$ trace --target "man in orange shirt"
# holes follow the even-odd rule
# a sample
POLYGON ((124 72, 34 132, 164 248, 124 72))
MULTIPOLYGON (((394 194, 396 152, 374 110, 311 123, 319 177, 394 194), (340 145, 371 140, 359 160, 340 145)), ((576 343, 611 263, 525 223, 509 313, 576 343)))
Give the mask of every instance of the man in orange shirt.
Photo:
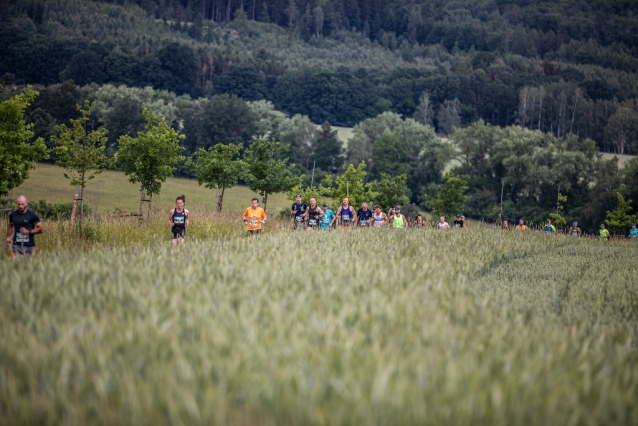
POLYGON ((264 210, 259 207, 259 202, 257 198, 253 198, 251 207, 248 207, 245 211, 243 215, 243 221, 247 226, 249 235, 255 235, 260 233, 262 225, 266 222, 266 214, 264 210))

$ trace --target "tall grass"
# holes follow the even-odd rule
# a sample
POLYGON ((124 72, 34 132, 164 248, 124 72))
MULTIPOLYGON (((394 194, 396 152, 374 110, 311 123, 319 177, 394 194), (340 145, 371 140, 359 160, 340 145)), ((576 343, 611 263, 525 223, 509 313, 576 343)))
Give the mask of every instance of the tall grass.
POLYGON ((475 227, 464 232, 425 230, 357 230, 350 232, 273 232, 253 238, 227 238, 222 233, 209 238, 195 238, 179 248, 147 241, 129 246, 101 245, 85 250, 46 251, 32 260, 0 261, 0 422, 7 424, 334 424, 638 424, 638 269, 631 267, 638 253, 638 245, 531 233, 510 233, 475 227))

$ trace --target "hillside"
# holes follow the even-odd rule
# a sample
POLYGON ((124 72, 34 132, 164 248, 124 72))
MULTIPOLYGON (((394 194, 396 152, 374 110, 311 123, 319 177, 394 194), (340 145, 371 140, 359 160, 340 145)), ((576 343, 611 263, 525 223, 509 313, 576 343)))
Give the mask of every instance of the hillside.
POLYGON ((636 153, 634 133, 623 130, 638 125, 638 77, 638 44, 635 37, 637 3, 624 1, 578 3, 541 1, 523 3, 505 0, 443 2, 438 0, 380 2, 300 1, 292 8, 281 0, 264 2, 208 1, 139 2, 143 10, 134 2, 95 2, 88 0, 58 0, 13 4, 3 8, 3 25, 0 31, 0 74, 13 73, 17 82, 48 85, 72 78, 78 85, 111 83, 168 90, 197 97, 223 93, 235 94, 246 100, 269 99, 277 109, 290 114, 307 114, 316 124, 328 120, 332 125, 349 126, 388 110, 410 117, 415 114, 423 93, 429 94, 432 123, 439 132, 450 133, 456 115, 463 126, 480 119, 498 126, 518 124, 562 136, 573 134, 593 139, 604 152, 636 153))
MULTIPOLYGON (((137 212, 140 198, 139 189, 136 185, 129 183, 126 176, 122 172, 106 171, 96 177, 95 182, 90 183, 87 189, 86 201, 94 210, 97 203, 97 211, 103 213, 111 213, 116 210, 124 212, 137 212)), ((63 176, 64 170, 54 165, 39 164, 37 169, 31 172, 30 178, 21 186, 13 190, 12 196, 23 194, 32 202, 42 199, 51 202, 68 202, 73 200, 74 189, 63 176)), ((154 208, 174 208, 175 198, 182 194, 186 195, 187 203, 187 208, 207 209, 214 212, 217 204, 218 191, 210 190, 198 185, 196 180, 175 178, 169 178, 162 186, 161 196, 154 199, 154 208)), ((247 187, 237 186, 226 191, 224 199, 224 210, 240 212, 250 205, 250 199, 258 195, 251 192, 247 187)), ((268 213, 276 213, 289 203, 284 195, 280 194, 269 196, 268 213)))

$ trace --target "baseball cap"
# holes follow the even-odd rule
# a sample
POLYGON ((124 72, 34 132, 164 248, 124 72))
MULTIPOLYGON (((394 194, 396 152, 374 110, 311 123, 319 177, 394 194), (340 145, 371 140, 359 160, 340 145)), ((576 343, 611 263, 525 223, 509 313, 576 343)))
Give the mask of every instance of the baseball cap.
POLYGON ((302 195, 301 194, 297 194, 296 197, 297 198, 302 198, 302 195))
POLYGON ((456 214, 456 218, 460 218, 462 216, 460 214, 456 214))
POLYGON ((328 203, 324 202, 323 205, 323 207, 328 207, 328 203))

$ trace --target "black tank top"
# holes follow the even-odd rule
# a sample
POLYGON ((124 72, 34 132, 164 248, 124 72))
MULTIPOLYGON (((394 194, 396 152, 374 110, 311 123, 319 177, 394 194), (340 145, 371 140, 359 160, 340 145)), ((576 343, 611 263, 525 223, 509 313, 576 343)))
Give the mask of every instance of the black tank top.
POLYGON ((173 210, 172 220, 174 225, 173 228, 174 231, 180 230, 184 230, 185 228, 185 224, 187 215, 186 213, 186 209, 184 208, 181 212, 177 212, 177 208, 173 210))
POLYGON ((313 219, 317 220, 319 217, 318 207, 312 208, 311 206, 308 210, 308 215, 309 219, 313 219))

